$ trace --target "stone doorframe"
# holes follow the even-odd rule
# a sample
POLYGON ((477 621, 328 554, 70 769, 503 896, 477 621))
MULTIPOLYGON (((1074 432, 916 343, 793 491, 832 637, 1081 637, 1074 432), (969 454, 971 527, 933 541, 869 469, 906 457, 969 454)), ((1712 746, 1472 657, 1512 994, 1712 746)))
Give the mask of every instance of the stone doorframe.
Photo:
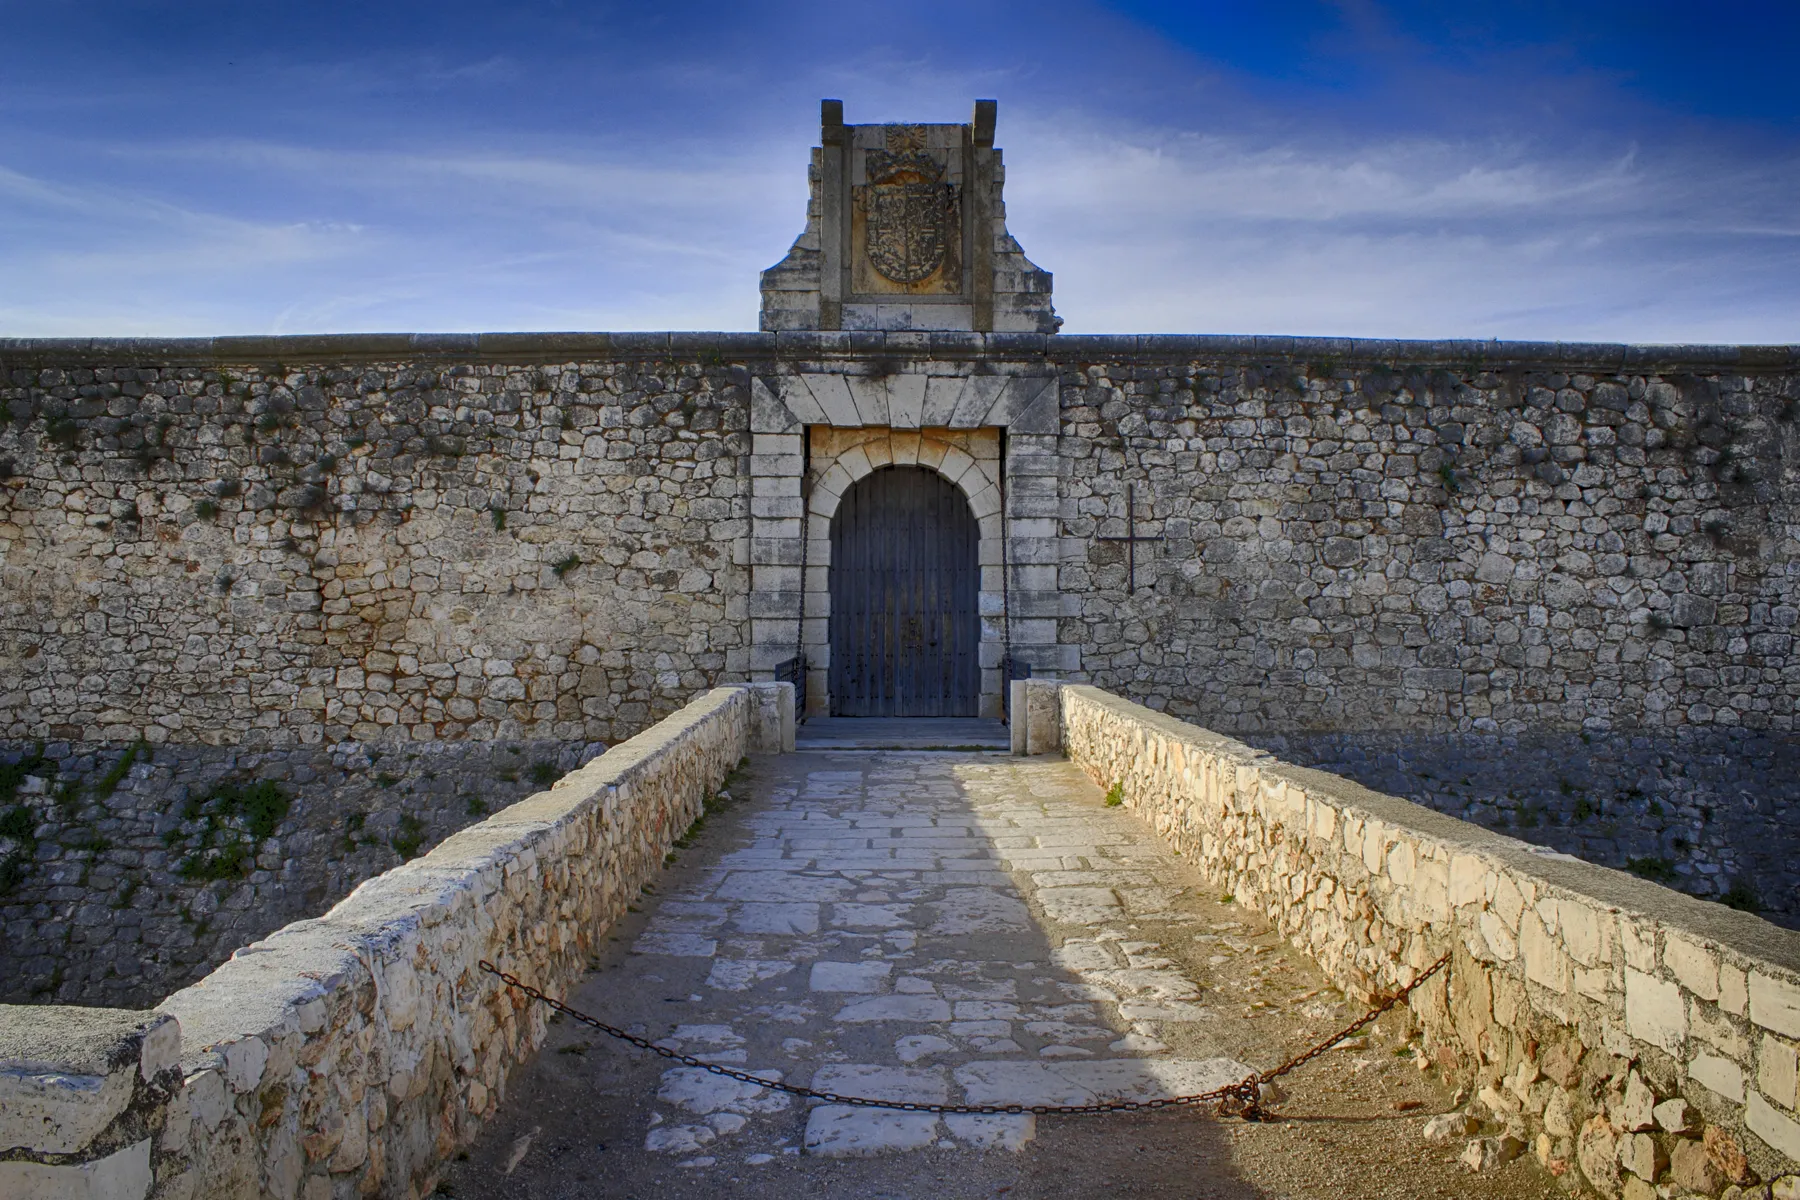
POLYGON ((934 469, 960 488, 980 523, 981 714, 1001 715, 1002 660, 1008 649, 1037 675, 1071 671, 1076 665, 1055 641, 1061 602, 1056 576, 1059 547, 1058 466, 1059 388, 1047 364, 933 363, 809 364, 752 380, 750 663, 752 680, 771 680, 778 665, 800 653, 807 666, 807 715, 829 713, 829 603, 830 523, 845 489, 880 466, 916 464, 934 469))
POLYGON ((809 429, 813 481, 807 501, 807 536, 802 647, 808 670, 807 685, 808 708, 816 715, 829 713, 831 524, 843 495, 855 482, 886 466, 919 466, 935 471, 958 488, 978 522, 981 715, 990 717, 988 697, 998 695, 1004 642, 1003 608, 1006 597, 1002 577, 999 450, 999 429, 898 431, 886 427, 841 429, 815 425, 809 429))

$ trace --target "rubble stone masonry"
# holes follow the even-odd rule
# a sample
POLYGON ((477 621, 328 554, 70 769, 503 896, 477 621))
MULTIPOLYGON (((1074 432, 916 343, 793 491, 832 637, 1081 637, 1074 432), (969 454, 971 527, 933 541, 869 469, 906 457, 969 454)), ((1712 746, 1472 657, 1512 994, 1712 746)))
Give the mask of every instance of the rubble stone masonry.
MULTIPOLYGON (((616 744, 715 684, 761 677, 798 648, 820 653, 829 597, 802 591, 803 511, 829 513, 828 446, 905 427, 924 445, 997 445, 1003 544, 983 546, 984 703, 997 708, 1002 661, 1097 686, 1210 729, 1285 746, 1363 778, 1400 742, 1407 769, 1380 786, 1611 863, 1637 859, 1699 894, 1750 897, 1785 920, 1798 910, 1779 765, 1791 761, 1800 672, 1793 645, 1800 608, 1800 354, 1795 349, 898 332, 787 332, 776 334, 361 336, 166 341, 0 341, 0 917, 7 968, 38 999, 131 1001, 132 949, 57 974, 45 943, 126 902, 146 914, 139 971, 177 983, 293 915, 270 888, 325 904, 393 858, 358 850, 350 821, 428 823, 421 849, 511 797, 410 800, 396 764, 420 761, 421 747, 489 743, 571 748, 616 744), (233 872, 197 879, 180 873, 211 826, 189 801, 298 768, 291 811, 233 872), (1623 766, 1577 796, 1551 764, 1525 771, 1531 795, 1488 785, 1511 745, 1585 736, 1623 766), (140 740, 151 775, 106 786, 106 773, 140 740)), ((823 663, 812 661, 810 704, 825 704, 823 663)))

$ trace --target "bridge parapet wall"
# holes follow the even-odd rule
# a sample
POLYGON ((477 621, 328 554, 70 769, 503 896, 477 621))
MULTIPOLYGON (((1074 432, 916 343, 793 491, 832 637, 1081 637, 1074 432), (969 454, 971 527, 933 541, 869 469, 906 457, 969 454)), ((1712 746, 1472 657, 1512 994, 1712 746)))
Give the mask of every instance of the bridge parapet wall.
POLYGON ((60 1019, 77 1029, 98 1011, 117 1018, 56 1054, 12 1052, 0 1066, 0 1099, 30 1091, 36 1102, 0 1106, 0 1194, 83 1195, 109 1200, 256 1195, 309 1200, 356 1196, 424 1196, 435 1190, 438 1164, 470 1140, 504 1095, 509 1070, 535 1053, 546 1032, 545 1010, 507 992, 477 965, 486 959, 551 994, 563 994, 584 972, 599 942, 745 755, 792 746, 791 684, 718 687, 541 792, 449 838, 426 855, 366 882, 321 918, 297 922, 239 951, 210 975, 146 1013, 45 1007, 0 1008, 0 1032, 60 1019), (157 1049, 121 1056, 106 1047, 152 1036, 157 1049), (62 1059, 94 1059, 92 1070, 62 1059))
POLYGON ((1433 979, 1408 1001, 1436 1060, 1470 1078, 1482 1102, 1559 1174, 1577 1170, 1605 1196, 1619 1196, 1633 1178, 1696 1192, 1800 1171, 1795 1062, 1800 1043, 1800 935, 1754 917, 1501 835, 1328 774, 1286 764, 1266 753, 1087 686, 1060 686, 1060 746, 1103 787, 1118 786, 1122 800, 1242 905, 1260 911, 1350 994, 1367 998, 1402 985, 1445 952, 1453 955, 1447 979, 1433 979))

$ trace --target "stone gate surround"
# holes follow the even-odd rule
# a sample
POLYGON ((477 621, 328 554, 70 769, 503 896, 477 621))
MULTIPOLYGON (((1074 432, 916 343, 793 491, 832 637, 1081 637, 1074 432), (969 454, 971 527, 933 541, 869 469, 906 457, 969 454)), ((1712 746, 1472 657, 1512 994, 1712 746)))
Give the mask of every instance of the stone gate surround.
POLYGON ((920 466, 940 474, 959 489, 979 525, 979 610, 981 614, 981 716, 999 716, 994 700, 1000 685, 999 654, 1004 651, 1006 624, 1003 612, 1008 598, 1002 580, 999 450, 998 432, 987 428, 967 431, 867 429, 835 430, 813 425, 808 430, 812 483, 806 499, 808 544, 805 548, 805 616, 800 647, 807 667, 808 716, 830 714, 831 620, 829 581, 832 554, 831 525, 844 492, 862 478, 887 466, 920 466))
POLYGON ((846 488, 885 465, 920 465, 938 472, 962 490, 980 526, 981 716, 1002 715, 1003 660, 1007 655, 1041 673, 1077 669, 1075 656, 1057 645, 1056 619, 1063 614, 1058 584, 1057 379, 1040 363, 910 363, 881 361, 809 364, 754 381, 752 405, 751 668, 758 678, 771 678, 776 666, 799 654, 807 671, 807 714, 829 714, 831 519, 846 488))

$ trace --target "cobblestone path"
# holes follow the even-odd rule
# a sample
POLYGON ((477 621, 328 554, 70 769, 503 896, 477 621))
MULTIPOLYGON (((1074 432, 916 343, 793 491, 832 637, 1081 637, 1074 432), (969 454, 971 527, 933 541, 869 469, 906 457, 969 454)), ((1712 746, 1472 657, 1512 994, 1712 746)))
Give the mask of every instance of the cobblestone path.
MULTIPOLYGON (((895 1100, 1066 1104, 1201 1092, 1273 1063, 1352 1014, 1309 965, 1222 897, 1067 762, 987 754, 841 751, 761 758, 733 785, 736 795, 659 882, 570 1002, 683 1053, 825 1090, 895 1100)), ((1395 1107, 1426 1113, 1449 1107, 1441 1087, 1401 1056, 1407 1031, 1396 1025, 1394 1046, 1337 1051, 1313 1083, 1344 1075, 1392 1141, 1370 1186, 1268 1191, 1246 1180, 1233 1152, 1238 1129, 1183 1113, 1123 1117, 939 1116, 812 1103, 668 1062, 560 1020, 539 1060, 514 1076, 504 1109, 446 1183, 453 1195, 482 1196, 789 1194, 804 1181, 844 1195, 1084 1195, 1087 1184, 1120 1194, 1218 1195, 1433 1195, 1424 1177, 1393 1191, 1395 1162, 1412 1160, 1465 1195, 1441 1147, 1421 1158, 1417 1127, 1395 1107)), ((1318 1166, 1297 1146, 1301 1175, 1318 1166)))

